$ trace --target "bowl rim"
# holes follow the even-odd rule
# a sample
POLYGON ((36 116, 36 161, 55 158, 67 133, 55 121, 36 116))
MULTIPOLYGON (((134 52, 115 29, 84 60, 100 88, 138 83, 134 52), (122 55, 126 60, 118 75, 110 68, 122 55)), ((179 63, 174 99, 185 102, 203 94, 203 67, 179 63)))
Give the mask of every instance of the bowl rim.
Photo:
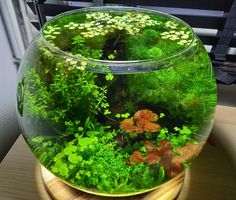
POLYGON ((175 58, 181 58, 181 55, 184 55, 189 53, 190 51, 190 55, 194 54, 197 50, 198 49, 197 45, 195 45, 197 38, 191 26, 184 21, 176 17, 166 13, 160 11, 143 8, 138 7, 116 6, 98 6, 96 7, 89 7, 71 10, 71 11, 64 12, 54 17, 46 22, 43 26, 40 31, 40 33, 42 36, 42 40, 45 45, 51 50, 56 53, 60 56, 67 58, 70 58, 78 61, 82 61, 86 60, 87 62, 104 64, 105 65, 117 65, 115 66, 124 65, 128 65, 148 63, 160 63, 162 64, 167 62, 175 58), (186 47, 176 53, 172 55, 161 58, 153 58, 134 60, 124 60, 120 61, 116 60, 106 60, 94 59, 90 57, 78 57, 70 53, 68 53, 51 44, 50 43, 44 36, 44 31, 46 27, 60 18, 73 14, 78 13, 86 12, 90 12, 109 11, 133 11, 143 13, 148 13, 152 14, 161 15, 165 17, 176 21, 184 25, 190 32, 192 36, 191 41, 186 47), (193 47, 197 47, 193 49, 193 47))

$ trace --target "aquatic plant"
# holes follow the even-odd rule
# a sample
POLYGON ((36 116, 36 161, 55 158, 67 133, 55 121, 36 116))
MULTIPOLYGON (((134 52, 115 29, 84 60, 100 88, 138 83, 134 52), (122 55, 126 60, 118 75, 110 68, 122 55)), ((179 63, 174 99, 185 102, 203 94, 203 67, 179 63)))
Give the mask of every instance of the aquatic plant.
MULTIPOLYGON (((153 165, 159 163, 163 168, 168 175, 168 176, 173 177, 183 170, 183 167, 180 165, 184 162, 177 162, 175 161, 180 160, 181 160, 180 155, 177 159, 173 160, 176 162, 174 162, 172 161, 173 157, 173 148, 171 144, 168 140, 161 140, 159 143, 159 148, 150 141, 146 141, 145 144, 146 153, 146 157, 143 157, 142 153, 139 151, 135 151, 131 154, 130 159, 133 162, 139 164, 145 161, 146 161, 148 165, 153 165)), ((183 161, 185 162, 188 161, 187 159, 183 161)))
POLYGON ((184 27, 180 29, 178 28, 178 24, 170 21, 167 21, 165 24, 166 27, 169 28, 169 31, 167 31, 160 33, 162 39, 168 39, 173 41, 177 41, 177 44, 182 45, 188 45, 192 42, 191 33, 191 32, 184 27))
POLYGON ((178 62, 174 65, 164 69, 157 70, 156 72, 136 74, 128 79, 128 87, 130 90, 130 94, 137 98, 137 100, 143 103, 150 103, 153 105, 160 105, 169 111, 172 116, 177 116, 183 120, 193 124, 199 125, 205 121, 208 121, 212 116, 208 113, 212 113, 216 104, 216 94, 215 96, 216 88, 215 83, 209 77, 209 73, 212 73, 208 66, 210 61, 208 57, 204 52, 202 47, 200 44, 199 50, 192 56, 187 59, 183 62, 178 62))
MULTIPOLYGON (((165 177, 164 173, 154 175, 157 169, 155 168, 151 168, 147 165, 140 165, 142 166, 134 165, 130 166, 126 164, 126 159, 129 155, 125 152, 122 153, 122 149, 117 150, 117 144, 114 138, 117 134, 115 130, 109 131, 109 127, 103 127, 101 124, 93 122, 92 126, 83 132, 84 136, 78 133, 77 126, 69 130, 77 134, 73 134, 73 139, 69 142, 63 142, 58 139, 57 143, 53 142, 49 144, 47 139, 43 136, 38 136, 29 141, 29 144, 39 148, 34 148, 36 155, 39 155, 39 159, 44 162, 45 166, 50 166, 52 172, 75 184, 80 185, 80 187, 95 187, 101 191, 110 192, 129 192, 134 191, 139 188, 146 188, 154 186, 157 182, 161 182, 165 177), (46 156, 47 152, 42 148, 37 145, 42 145, 45 147, 52 145, 51 149, 56 149, 59 145, 60 151, 55 151, 46 156), (139 184, 143 181, 145 181, 144 185, 139 184), (48 161, 43 159, 48 158, 48 161)), ((160 170, 164 171, 161 167, 160 170)))
POLYGON ((160 130, 161 128, 159 124, 154 123, 152 122, 156 122, 158 119, 158 115, 149 110, 145 109, 146 110, 141 110, 135 113, 133 117, 126 119, 123 120, 120 124, 120 128, 125 130, 127 132, 135 132, 139 134, 145 132, 143 131, 152 132, 156 132, 160 130))
POLYGON ((25 89, 26 95, 25 102, 28 114, 30 112, 31 117, 42 119, 49 119, 56 123, 63 123, 64 120, 72 118, 76 115, 81 117, 80 120, 83 124, 88 116, 92 116, 101 112, 105 115, 109 114, 109 104, 107 103, 106 96, 107 90, 106 86, 102 87, 97 86, 94 82, 97 75, 86 71, 81 71, 80 73, 75 69, 71 69, 68 76, 64 75, 63 71, 59 70, 55 72, 54 76, 51 81, 50 87, 47 87, 44 82, 40 77, 33 68, 27 72, 25 80, 25 89), (75 77, 73 81, 71 81, 71 76, 75 77), (82 103, 83 107, 80 106, 82 103))
POLYGON ((169 55, 177 50, 181 50, 184 46, 189 45, 192 39, 192 34, 186 27, 172 19, 166 19, 166 17, 149 14, 132 12, 132 11, 122 15, 114 13, 98 12, 82 14, 79 16, 65 16, 64 18, 58 19, 56 24, 53 23, 45 27, 43 34, 50 44, 56 48, 72 53, 78 56, 88 57, 96 59, 121 60, 128 60, 150 58, 157 58, 169 55), (173 45, 171 42, 176 40, 178 45, 173 45), (160 48, 167 43, 166 48, 160 48), (67 37, 63 38, 66 33, 67 37), (166 42, 168 38, 170 42, 166 42))
POLYGON ((195 138, 194 137, 199 130, 196 126, 193 125, 189 127, 185 125, 184 124, 182 128, 174 127, 172 131, 168 130, 168 128, 164 127, 162 128, 157 136, 157 141, 163 140, 166 139, 171 142, 171 144, 175 147, 182 146, 188 142, 189 141, 193 140, 193 142, 195 141, 191 138, 195 138))

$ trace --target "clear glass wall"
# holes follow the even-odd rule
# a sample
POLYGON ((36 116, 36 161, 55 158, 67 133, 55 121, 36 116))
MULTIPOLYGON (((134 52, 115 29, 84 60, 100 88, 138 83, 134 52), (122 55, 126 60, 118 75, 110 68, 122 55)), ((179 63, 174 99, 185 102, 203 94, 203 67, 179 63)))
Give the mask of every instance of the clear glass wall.
POLYGON ((17 101, 19 117, 24 137, 32 151, 40 162, 49 170, 64 181, 74 187, 92 193, 108 196, 116 195, 125 196, 144 192, 161 185, 179 174, 188 166, 201 150, 211 130, 216 102, 216 85, 209 57, 202 44, 189 26, 181 20, 163 13, 143 9, 120 7, 99 7, 78 10, 60 15, 48 22, 31 44, 22 60, 19 72, 18 95, 17 101))

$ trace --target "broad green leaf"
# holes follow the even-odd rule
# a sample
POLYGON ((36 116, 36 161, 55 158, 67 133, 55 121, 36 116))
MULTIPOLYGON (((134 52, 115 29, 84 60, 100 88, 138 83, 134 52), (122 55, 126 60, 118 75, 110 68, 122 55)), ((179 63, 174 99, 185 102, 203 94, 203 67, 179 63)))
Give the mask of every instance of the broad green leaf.
POLYGON ((106 80, 109 81, 113 80, 114 76, 110 73, 108 73, 105 77, 106 80))
POLYGON ((69 155, 77 151, 77 146, 69 146, 64 149, 64 153, 67 155, 69 155))
POLYGON ((76 164, 77 164, 83 160, 83 158, 82 157, 75 154, 72 154, 68 156, 68 159, 71 163, 76 164))

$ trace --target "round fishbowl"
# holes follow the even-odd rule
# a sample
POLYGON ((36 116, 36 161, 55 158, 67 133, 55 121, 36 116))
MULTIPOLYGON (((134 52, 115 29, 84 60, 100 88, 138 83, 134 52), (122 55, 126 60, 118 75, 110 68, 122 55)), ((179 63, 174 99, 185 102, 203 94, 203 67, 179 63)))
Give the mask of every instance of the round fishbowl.
POLYGON ((208 137, 212 127, 216 102, 216 84, 210 60, 204 47, 189 25, 177 18, 164 13, 144 9, 128 7, 91 7, 67 12, 57 16, 47 22, 27 50, 20 64, 17 101, 18 116, 22 129, 24 138, 32 151, 42 165, 57 177, 71 186, 86 192, 106 196, 127 196, 146 192, 162 186, 185 170, 202 149, 208 137))

